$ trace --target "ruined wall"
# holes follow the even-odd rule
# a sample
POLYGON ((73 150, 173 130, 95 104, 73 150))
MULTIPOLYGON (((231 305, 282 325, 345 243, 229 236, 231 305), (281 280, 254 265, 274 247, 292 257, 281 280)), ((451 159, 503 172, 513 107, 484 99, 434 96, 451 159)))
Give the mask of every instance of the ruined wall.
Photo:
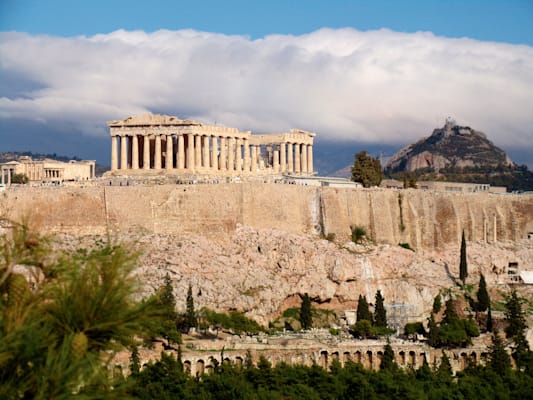
POLYGON ((356 189, 326 188, 283 184, 243 183, 239 184, 129 186, 15 188, 4 192, 0 198, 0 212, 13 218, 28 216, 45 230, 77 234, 103 234, 109 231, 118 232, 144 231, 167 234, 190 234, 223 239, 225 234, 232 233, 239 223, 257 228, 274 228, 295 232, 335 233, 338 240, 349 240, 351 225, 363 226, 375 241, 394 244, 405 242, 416 248, 432 248, 459 241, 463 228, 468 240, 514 240, 527 237, 527 232, 533 231, 533 195, 494 195, 482 193, 454 194, 416 190, 356 189))

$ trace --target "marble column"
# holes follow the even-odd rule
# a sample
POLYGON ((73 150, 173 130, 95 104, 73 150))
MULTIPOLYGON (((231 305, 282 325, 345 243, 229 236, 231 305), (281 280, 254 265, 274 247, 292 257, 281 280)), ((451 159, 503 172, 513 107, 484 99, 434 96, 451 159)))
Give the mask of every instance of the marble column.
POLYGON ((154 160, 155 160, 154 165, 154 169, 158 170, 161 169, 161 137, 158 133, 155 137, 155 141, 154 160))
POLYGON ((143 169, 147 170, 150 169, 150 137, 147 135, 144 136, 143 151, 143 169))
POLYGON ((280 170, 281 172, 285 172, 286 170, 286 143, 281 143, 280 146, 280 170))
POLYGON ((171 135, 167 135, 166 140, 166 151, 165 166, 167 170, 169 170, 173 169, 173 155, 174 151, 173 146, 173 136, 171 135))
MULTIPOLYGON (((118 169, 118 136, 112 136, 111 139, 111 170, 114 171, 118 169)), ((2 183, 4 183, 3 180, 2 183)))
POLYGON ((303 144, 301 146, 301 169, 302 173, 307 174, 307 145, 303 144))
POLYGON ((293 172, 294 170, 293 151, 293 145, 292 143, 288 143, 287 145, 288 159, 288 168, 287 168, 289 172, 293 172))
POLYGON ((211 155, 210 153, 211 159, 211 168, 214 170, 218 170, 218 140, 217 136, 212 136, 211 139, 211 155))
POLYGON ((249 172, 250 170, 250 151, 249 140, 245 138, 243 140, 244 158, 243 167, 244 171, 249 172))
POLYGON ((125 170, 127 169, 127 137, 125 136, 121 136, 121 152, 120 169, 125 170))
POLYGON ((132 137, 132 169, 138 169, 139 167, 139 154, 138 137, 135 133, 132 137))
POLYGON ((7 170, 7 186, 10 186, 11 184, 11 170, 9 167, 7 170))
POLYGON ((220 157, 219 164, 220 170, 226 170, 226 156, 227 152, 226 145, 226 138, 221 136, 220 141, 220 157))
POLYGON ((179 169, 184 169, 185 167, 185 158, 184 139, 184 135, 180 134, 177 139, 178 154, 177 167, 179 169))
POLYGON ((190 134, 187 134, 187 152, 186 169, 191 170, 193 170, 195 165, 194 160, 194 136, 191 132, 190 134))
POLYGON ((257 170, 257 147, 256 145, 252 145, 251 148, 251 170, 254 174, 257 170))
POLYGON ((5 183, 4 178, 5 172, 3 168, 0 170, 1 180, 1 184, 3 185, 5 183))
POLYGON ((307 166, 308 174, 313 175, 314 171, 313 170, 314 166, 313 165, 313 146, 311 145, 307 145, 307 166))
POLYGON ((279 156, 279 150, 273 150, 273 168, 274 172, 278 173, 280 169, 279 156))
POLYGON ((203 161, 202 166, 207 169, 211 168, 210 167, 210 151, 209 136, 202 136, 202 140, 201 140, 203 152, 203 161))
POLYGON ((230 171, 234 171, 235 169, 235 139, 232 137, 229 138, 228 153, 228 170, 230 171))
POLYGON ((195 134, 194 141, 194 164, 197 170, 202 166, 202 147, 201 136, 197 134, 195 134))
POLYGON ((301 169, 301 164, 300 157, 301 149, 300 151, 301 145, 299 144, 295 144, 294 149, 294 157, 295 155, 294 163, 294 172, 296 173, 300 173, 301 169))
POLYGON ((235 153, 236 158, 235 163, 236 167, 235 168, 238 172, 242 171, 242 149, 241 151, 242 142, 240 138, 237 138, 236 140, 235 153))

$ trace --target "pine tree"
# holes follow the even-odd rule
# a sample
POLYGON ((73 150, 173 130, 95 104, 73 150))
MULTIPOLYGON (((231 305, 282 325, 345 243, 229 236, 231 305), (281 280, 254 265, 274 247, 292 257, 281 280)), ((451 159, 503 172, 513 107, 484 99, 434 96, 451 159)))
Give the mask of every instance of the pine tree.
POLYGON ((387 327, 387 322, 386 311, 384 307, 384 300, 382 295, 381 294, 380 290, 376 291, 375 301, 374 324, 377 327, 387 327))
POLYGON ((135 376, 139 374, 141 365, 140 366, 140 361, 139 354, 137 346, 133 346, 133 348, 130 357, 130 361, 129 365, 130 373, 131 375, 135 376))
POLYGON ((466 279, 468 276, 467 266, 466 245, 465 235, 463 229, 461 242, 460 257, 460 278, 464 287, 466 279))
POLYGON ((311 328, 312 326, 312 316, 311 301, 307 293, 306 292, 302 298, 299 318, 300 316, 300 321, 302 328, 302 329, 306 330, 311 328))
POLYGON ((477 311, 483 312, 487 310, 490 306, 490 299, 487 291, 486 282, 484 277, 483 274, 480 274, 479 289, 478 287, 477 298, 477 311))
POLYGON ((387 342, 387 343, 384 348, 384 351, 380 366, 380 370, 392 370, 396 369, 397 365, 396 365, 394 357, 394 353, 390 343, 387 342))
POLYGON ((185 326, 187 330, 187 331, 193 328, 197 327, 197 319, 195 310, 194 305, 194 300, 192 292, 192 287, 190 283, 189 285, 186 299, 186 303, 185 326))
POLYGON ((438 367, 437 371, 437 375, 441 380, 446 381, 452 380, 451 379, 453 375, 453 372, 449 358, 443 350, 439 366, 438 367))
POLYGON ((492 344, 489 348, 489 360, 488 364, 489 368, 493 370, 497 374, 501 376, 505 374, 510 368, 510 358, 504 346, 503 341, 499 335, 497 330, 494 330, 492 337, 492 344))
POLYGON ((372 314, 369 309, 369 305, 367 301, 366 296, 359 295, 357 310, 357 321, 367 320, 371 322, 372 322, 373 319, 372 314))

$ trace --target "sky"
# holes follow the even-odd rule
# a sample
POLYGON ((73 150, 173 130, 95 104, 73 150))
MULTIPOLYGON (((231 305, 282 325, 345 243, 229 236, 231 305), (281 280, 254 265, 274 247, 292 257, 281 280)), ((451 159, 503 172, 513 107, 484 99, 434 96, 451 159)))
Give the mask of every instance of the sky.
POLYGON ((390 153, 429 134, 450 116, 459 123, 484 132, 495 144, 505 150, 516 163, 533 165, 533 0, 322 1, 238 1, 132 1, 0 0, 0 151, 33 151, 81 157, 109 165, 110 138, 104 122, 150 111, 263 133, 286 131, 294 127, 317 132, 317 141, 342 163, 352 162, 354 153, 363 149, 390 153))

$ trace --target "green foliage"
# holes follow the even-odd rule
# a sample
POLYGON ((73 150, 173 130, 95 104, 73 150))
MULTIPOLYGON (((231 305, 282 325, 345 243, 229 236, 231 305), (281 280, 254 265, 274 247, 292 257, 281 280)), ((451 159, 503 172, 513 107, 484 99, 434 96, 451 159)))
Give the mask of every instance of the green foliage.
POLYGON ((380 370, 396 370, 398 367, 395 361, 393 349, 389 343, 387 343, 384 348, 384 351, 382 359, 380 365, 380 370))
POLYGON ((258 324, 258 323, 251 319, 246 317, 244 314, 236 311, 231 311, 228 313, 219 313, 207 308, 202 308, 200 312, 200 319, 202 324, 213 327, 218 330, 222 329, 226 329, 238 334, 256 334, 265 330, 258 324))
POLYGON ((533 357, 530 350, 528 342, 525 335, 527 328, 525 313, 522 308, 522 306, 526 301, 525 299, 518 297, 516 290, 512 290, 511 295, 506 298, 505 309, 505 320, 507 324, 505 331, 507 338, 512 338, 514 344, 513 347, 513 357, 519 367, 526 367, 530 362, 533 357))
POLYGON ((373 332, 372 322, 365 319, 362 320, 359 320, 352 326, 350 331, 353 336, 363 339, 365 339, 371 336, 373 332))
POLYGON ((177 344, 181 343, 181 335, 178 330, 177 323, 178 315, 176 311, 176 301, 173 292, 172 282, 168 272, 164 279, 163 285, 159 289, 155 296, 155 299, 160 308, 163 318, 157 329, 157 335, 164 338, 166 340, 169 347, 173 344, 177 344))
POLYGON ((367 234, 365 229, 364 227, 355 225, 351 227, 351 232, 352 232, 351 236, 352 242, 356 243, 360 243, 365 239, 367 234))
POLYGON ((356 314, 357 318, 357 321, 368 320, 371 324, 373 320, 373 318, 372 314, 369 309, 369 305, 367 301, 366 296, 359 295, 357 310, 356 314))
POLYGON ((464 287, 466 279, 468 277, 466 247, 466 243, 464 231, 463 229, 462 234, 460 253, 460 279, 462 282, 464 287))
POLYGON ((382 295, 380 290, 379 289, 376 293, 375 298, 375 303, 374 322, 374 326, 379 327, 387 327, 387 322, 386 311, 384 307, 384 299, 382 295))
MULTIPOLYGON (((131 274, 136 263, 136 257, 125 247, 108 243, 102 243, 91 249, 82 249, 65 253, 54 252, 42 245, 47 242, 29 230, 26 226, 14 224, 9 233, 0 238, 0 398, 71 398, 75 392, 87 398, 103 398, 110 388, 111 382, 105 363, 114 352, 132 346, 134 336, 150 336, 161 315, 154 301, 135 302, 131 299, 138 289, 138 282, 131 274), (31 291, 22 275, 12 274, 14 262, 26 269, 30 276, 41 276, 31 291)), ((119 385, 115 385, 114 395, 119 396, 122 390, 119 385)))
POLYGON ((509 370, 511 365, 510 362, 510 358, 506 350, 502 340, 496 329, 492 336, 492 343, 489 349, 489 356, 488 367, 496 373, 496 374, 501 375, 506 374, 509 370))
POLYGON ((492 315, 490 304, 489 306, 487 316, 486 327, 486 331, 488 332, 492 332, 493 328, 492 315))
POLYGON ((412 252, 416 251, 411 247, 409 243, 405 242, 403 243, 399 243, 398 245, 403 248, 409 250, 414 251, 412 252))
POLYGON ((141 367, 138 349, 138 347, 134 345, 130 356, 130 360, 129 364, 130 374, 135 375, 137 375, 140 371, 141 367))
POLYGON ((11 179, 11 182, 15 184, 27 184, 29 180, 28 176, 24 174, 14 174, 11 179))
POLYGON ((360 182, 364 187, 379 186, 383 177, 381 165, 379 158, 372 158, 366 151, 362 151, 354 155, 354 164, 351 169, 352 175, 351 179, 356 182, 360 182))
POLYGON ((442 306, 441 297, 440 293, 435 296, 432 308, 432 312, 434 313, 438 313, 441 309, 442 306))
POLYGON ((189 285, 186 300, 186 308, 185 319, 184 324, 185 322, 185 328, 188 332, 191 328, 196 328, 198 324, 197 322, 197 318, 194 306, 194 300, 192 292, 192 287, 190 283, 189 285))
POLYGON ((302 301, 299 315, 299 319, 302 327, 302 329, 307 330, 311 328, 312 326, 312 320, 311 301, 307 293, 306 292, 302 298, 302 301))
POLYGON ((425 335, 426 333, 424 326, 422 322, 414 322, 410 323, 406 323, 405 327, 404 328, 404 335, 409 336, 411 336, 415 334, 425 335))
POLYGON ((483 312, 487 310, 490 306, 490 300, 486 285, 486 282, 484 277, 483 274, 480 274, 480 278, 478 290, 477 295, 477 306, 476 304, 477 311, 483 312))
POLYGON ((530 398, 533 378, 524 372, 507 369, 503 375, 496 374, 490 366, 470 368, 454 377, 448 357, 443 353, 439 366, 432 371, 426 363, 417 372, 397 368, 392 357, 392 351, 386 345, 379 372, 363 369, 360 363, 346 362, 343 368, 337 360, 330 362, 329 371, 318 366, 289 365, 282 362, 274 366, 263 356, 259 359, 257 367, 250 365, 246 368, 217 362, 218 367, 210 374, 205 374, 200 378, 186 376, 180 369, 178 364, 171 356, 163 355, 161 361, 149 364, 138 376, 130 379, 130 394, 140 399, 275 399, 313 400, 326 399, 513 399, 530 398))
POLYGON ((455 310, 455 303, 451 297, 446 303, 446 307, 442 323, 438 327, 435 321, 432 313, 428 325, 429 331, 428 340, 428 344, 433 347, 463 347, 471 344, 471 338, 479 336, 479 330, 474 320, 470 318, 464 319, 459 318, 455 310))

